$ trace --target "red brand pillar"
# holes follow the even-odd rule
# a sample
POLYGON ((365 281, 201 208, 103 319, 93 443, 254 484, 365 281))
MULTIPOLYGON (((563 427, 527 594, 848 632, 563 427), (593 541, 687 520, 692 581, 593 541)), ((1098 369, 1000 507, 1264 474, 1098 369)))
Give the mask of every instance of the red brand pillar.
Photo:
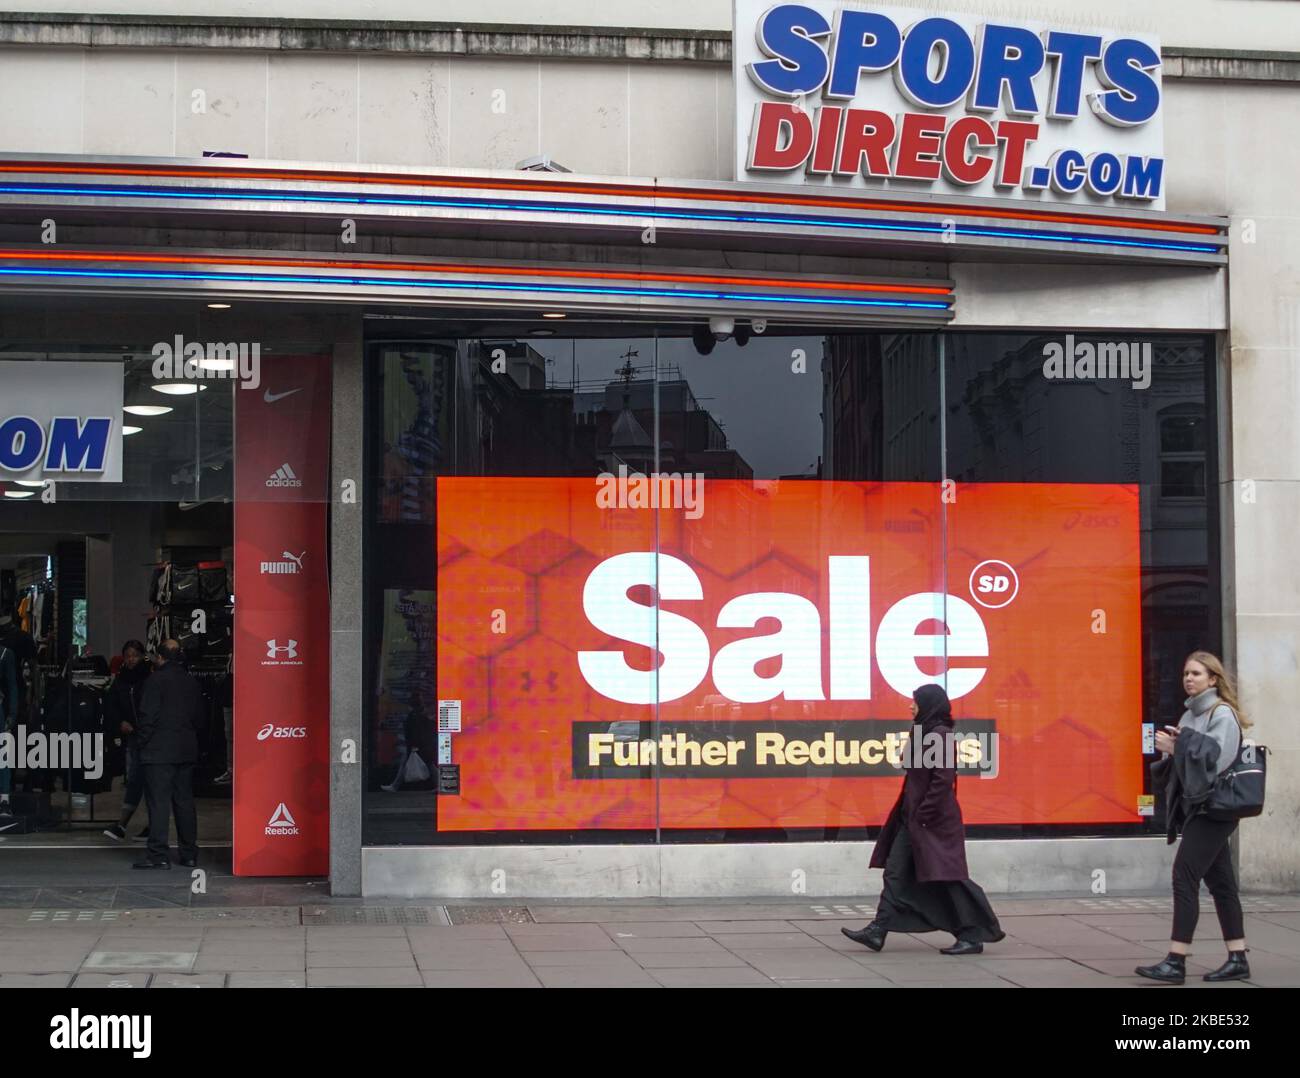
POLYGON ((329 477, 330 364, 325 357, 277 356, 264 363, 260 387, 237 389, 235 395, 235 514, 233 869, 240 876, 315 876, 328 874, 329 779, 329 615, 327 546, 329 477))

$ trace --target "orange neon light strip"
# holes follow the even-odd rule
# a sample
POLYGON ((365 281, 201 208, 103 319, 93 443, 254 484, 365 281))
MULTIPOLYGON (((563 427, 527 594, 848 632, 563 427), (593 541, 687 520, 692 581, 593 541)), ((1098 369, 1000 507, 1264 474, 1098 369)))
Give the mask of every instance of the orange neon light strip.
POLYGON ((391 174, 303 172, 290 170, 250 168, 213 169, 197 167, 145 167, 86 165, 57 165, 35 162, 27 163, 0 163, 0 172, 226 179, 237 178, 291 180, 302 182, 344 182, 384 185, 583 194, 601 196, 667 197, 672 199, 819 207, 929 214, 947 213, 960 216, 1131 228, 1141 230, 1217 236, 1223 231, 1218 226, 1143 220, 1129 217, 1073 214, 1054 211, 1017 210, 986 207, 971 207, 941 203, 924 204, 880 202, 865 199, 690 190, 685 188, 491 180, 474 180, 456 177, 415 177, 391 174))
POLYGON ((442 263, 386 262, 327 258, 249 257, 201 255, 188 256, 133 253, 0 250, 0 258, 21 261, 126 262, 130 263, 253 266, 429 272, 502 276, 523 276, 632 281, 651 281, 696 284, 717 284, 827 291, 873 292, 950 296, 953 291, 949 287, 877 283, 813 281, 643 271, 571 270, 562 268, 521 266, 489 267, 442 263))

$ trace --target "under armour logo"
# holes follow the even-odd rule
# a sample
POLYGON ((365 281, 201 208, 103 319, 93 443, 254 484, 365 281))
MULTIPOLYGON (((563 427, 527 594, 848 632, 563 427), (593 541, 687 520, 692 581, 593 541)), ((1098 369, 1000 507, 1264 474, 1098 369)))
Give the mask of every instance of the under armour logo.
POLYGON ((267 657, 273 659, 280 657, 282 654, 285 658, 292 659, 297 658, 297 647, 298 641, 292 639, 288 640, 287 645, 280 646, 275 638, 267 641, 267 657))

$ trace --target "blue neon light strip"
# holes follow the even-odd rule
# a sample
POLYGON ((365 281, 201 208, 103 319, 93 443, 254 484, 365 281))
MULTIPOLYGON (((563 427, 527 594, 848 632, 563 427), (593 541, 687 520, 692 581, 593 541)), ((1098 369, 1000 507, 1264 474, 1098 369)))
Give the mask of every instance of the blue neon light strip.
POLYGON ((632 288, 477 282, 457 280, 434 280, 407 278, 290 275, 286 274, 238 274, 173 271, 34 269, 23 267, 2 267, 0 275, 12 276, 207 281, 217 282, 242 281, 261 283, 280 283, 461 289, 497 291, 626 296, 649 296, 713 300, 865 307, 912 308, 948 310, 949 304, 939 301, 901 300, 863 300, 846 298, 808 297, 776 294, 719 292, 649 288, 642 289, 632 288))
POLYGON ((958 225, 928 224, 911 225, 888 221, 862 220, 832 216, 805 218, 789 214, 750 214, 715 212, 691 212, 653 208, 542 202, 512 202, 503 200, 422 198, 391 196, 330 195, 286 191, 182 190, 145 185, 113 185, 101 188, 52 184, 44 185, 0 185, 0 194, 69 195, 220 200, 341 203, 360 205, 386 205, 505 210, 517 212, 554 212, 605 216, 654 218, 784 225, 801 225, 881 231, 957 234, 978 237, 1024 239, 1212 254, 1220 252, 1220 247, 1182 242, 1161 242, 1065 232, 1053 230, 1034 231, 958 225))

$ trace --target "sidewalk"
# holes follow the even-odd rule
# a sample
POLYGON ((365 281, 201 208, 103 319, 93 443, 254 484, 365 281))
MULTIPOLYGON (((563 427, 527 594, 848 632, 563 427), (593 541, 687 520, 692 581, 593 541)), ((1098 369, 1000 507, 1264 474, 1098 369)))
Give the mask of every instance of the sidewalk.
MULTIPOLYGON (((1169 928, 1169 896, 991 897, 1008 937, 979 956, 953 959, 937 952, 952 941, 944 934, 891 936, 882 953, 873 953, 841 936, 841 926, 859 927, 870 917, 870 900, 614 901, 584 904, 538 901, 451 904, 329 898, 321 881, 248 882, 212 873, 205 894, 190 894, 187 872, 149 873, 147 886, 119 871, 95 873, 94 884, 72 887, 65 878, 41 881, 0 861, 0 987, 688 987, 1139 987, 1172 991, 1133 976, 1133 966, 1158 960, 1165 952, 1169 928)), ((1300 895, 1244 897, 1252 980, 1219 986, 1204 985, 1199 975, 1224 959, 1214 916, 1207 900, 1188 971, 1187 988, 1300 987, 1300 895)))

